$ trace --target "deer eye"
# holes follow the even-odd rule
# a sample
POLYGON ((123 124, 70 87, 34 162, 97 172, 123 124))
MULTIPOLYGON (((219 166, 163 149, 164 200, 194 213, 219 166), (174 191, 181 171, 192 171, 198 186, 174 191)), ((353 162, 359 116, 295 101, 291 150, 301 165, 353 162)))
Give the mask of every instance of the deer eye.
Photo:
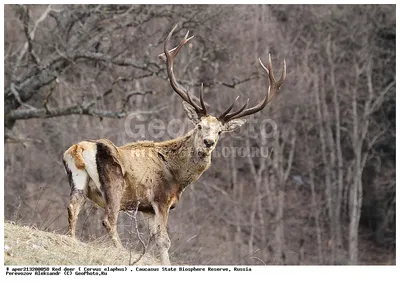
POLYGON ((219 131, 218 134, 219 135, 223 132, 221 131, 219 131))
POLYGON ((198 129, 201 130, 202 128, 202 127, 199 123, 198 125, 198 129))

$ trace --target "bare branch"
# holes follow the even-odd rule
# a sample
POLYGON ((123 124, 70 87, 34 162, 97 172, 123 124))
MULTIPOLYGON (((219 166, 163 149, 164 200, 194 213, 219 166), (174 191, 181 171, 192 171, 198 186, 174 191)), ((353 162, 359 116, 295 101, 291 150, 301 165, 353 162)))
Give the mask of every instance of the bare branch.
MULTIPOLYGON (((48 15, 51 11, 58 12, 62 11, 60 10, 55 10, 51 8, 50 4, 38 19, 35 23, 34 26, 30 32, 29 33, 28 22, 29 16, 27 8, 24 12, 25 13, 24 18, 24 31, 27 38, 27 41, 21 51, 19 55, 19 57, 16 64, 16 68, 18 68, 22 59, 26 52, 27 51, 29 51, 32 57, 35 61, 35 63, 38 63, 38 58, 34 54, 33 50, 32 49, 32 40, 34 39, 36 31, 40 23, 45 20, 48 15)), ((24 9, 24 7, 21 8, 24 9)))
POLYGON ((20 105, 28 107, 30 109, 35 110, 36 108, 32 106, 28 105, 30 104, 23 103, 20 97, 20 95, 18 91, 17 91, 15 86, 14 83, 11 83, 10 86, 11 93, 12 93, 20 105))
POLYGON ((396 83, 396 80, 393 80, 379 93, 377 97, 373 103, 371 107, 371 110, 369 114, 370 114, 376 110, 382 103, 385 96, 392 88, 396 83))
MULTIPOLYGON (((6 118, 10 120, 16 120, 38 118, 48 118, 61 116, 74 115, 85 115, 102 117, 109 118, 121 118, 125 117, 129 114, 133 114, 137 115, 144 114, 153 114, 156 110, 129 112, 123 111, 107 111, 91 108, 96 103, 93 101, 88 103, 76 105, 68 107, 64 107, 49 109, 44 108, 38 109, 26 109, 16 110, 6 114, 6 118)), ((165 105, 164 107, 154 107, 159 111, 165 109, 165 105)))
POLYGON ((115 65, 124 66, 132 66, 132 67, 153 73, 159 73, 161 69, 156 63, 144 63, 140 64, 135 60, 127 58, 116 58, 112 56, 100 53, 88 52, 77 52, 73 53, 68 55, 70 56, 64 55, 69 58, 73 61, 75 61, 81 58, 83 58, 111 63, 115 65))
MULTIPOLYGON (((39 64, 40 60, 36 55, 34 52, 32 45, 32 38, 30 33, 29 32, 29 8, 25 6, 23 6, 22 9, 24 10, 23 13, 23 28, 25 35, 27 39, 27 44, 26 42, 24 49, 23 47, 23 52, 21 52, 21 56, 22 56, 26 53, 26 49, 27 49, 32 59, 36 65, 39 64)), ((22 57, 19 58, 22 59, 22 57)))
POLYGON ((237 86, 244 83, 248 82, 252 80, 258 79, 262 77, 261 75, 257 73, 254 73, 250 75, 251 76, 240 80, 235 78, 233 78, 231 83, 223 82, 217 82, 214 84, 219 84, 229 88, 236 88, 236 86, 237 86))
POLYGON ((125 109, 129 102, 131 97, 136 96, 153 95, 155 94, 155 92, 150 90, 145 90, 147 91, 133 91, 129 92, 123 103, 123 104, 122 108, 125 109))
POLYGON ((128 216, 132 219, 133 219, 135 223, 135 227, 136 233, 141 244, 143 248, 142 247, 142 252, 138 258, 134 261, 131 261, 132 257, 132 249, 130 249, 130 254, 129 265, 133 265, 140 261, 140 260, 145 254, 147 249, 146 245, 143 240, 139 231, 138 225, 137 214, 140 203, 141 202, 137 202, 136 208, 134 213, 132 217, 127 211, 128 216))

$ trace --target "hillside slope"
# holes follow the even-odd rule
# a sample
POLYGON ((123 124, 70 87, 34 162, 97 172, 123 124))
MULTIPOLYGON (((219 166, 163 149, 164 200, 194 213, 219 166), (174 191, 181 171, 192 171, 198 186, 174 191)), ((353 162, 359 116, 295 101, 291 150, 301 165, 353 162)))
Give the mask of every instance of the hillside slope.
MULTIPOLYGON (((67 236, 54 233, 41 231, 28 226, 20 226, 6 222, 4 225, 4 261, 5 265, 129 265, 130 258, 130 254, 129 250, 115 248, 106 243, 99 241, 88 243, 79 242, 67 236)), ((142 265, 159 265, 159 261, 152 257, 146 254, 135 264, 142 265)), ((132 252, 131 261, 134 261, 141 255, 136 253, 132 252)))

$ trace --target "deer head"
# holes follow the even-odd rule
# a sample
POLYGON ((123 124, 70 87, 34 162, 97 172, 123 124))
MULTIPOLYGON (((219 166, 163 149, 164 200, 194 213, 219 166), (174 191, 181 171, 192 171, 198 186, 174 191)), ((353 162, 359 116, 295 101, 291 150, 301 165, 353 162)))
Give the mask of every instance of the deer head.
POLYGON ((177 82, 173 70, 174 62, 175 58, 183 46, 195 36, 188 37, 190 32, 188 31, 177 47, 169 50, 168 45, 171 37, 177 26, 177 23, 167 36, 164 45, 164 53, 158 56, 166 62, 168 76, 171 86, 176 93, 182 98, 184 109, 188 117, 196 126, 193 132, 194 136, 194 145, 198 152, 208 156, 215 147, 219 139, 221 133, 233 131, 243 125, 246 121, 243 117, 254 114, 262 110, 273 98, 283 84, 286 77, 286 64, 284 59, 281 77, 277 82, 273 72, 270 53, 267 66, 266 67, 259 58, 259 61, 261 66, 268 75, 269 83, 268 92, 263 100, 253 107, 247 109, 248 100, 241 108, 234 112, 231 112, 239 96, 234 101, 220 116, 216 117, 208 114, 206 106, 203 99, 204 93, 202 84, 200 95, 200 105, 193 101, 190 94, 177 82))

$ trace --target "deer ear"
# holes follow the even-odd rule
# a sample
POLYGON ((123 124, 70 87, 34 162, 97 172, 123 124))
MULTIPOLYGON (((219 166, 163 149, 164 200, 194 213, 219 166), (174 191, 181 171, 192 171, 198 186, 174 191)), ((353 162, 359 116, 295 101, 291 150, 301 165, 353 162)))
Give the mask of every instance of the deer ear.
POLYGON ((200 122, 200 118, 199 114, 195 111, 195 108, 188 103, 184 101, 182 101, 184 109, 190 121, 194 123, 194 124, 198 124, 200 122))
POLYGON ((222 130, 226 132, 230 132, 235 130, 236 129, 240 127, 247 122, 246 121, 245 119, 235 119, 230 121, 229 121, 223 125, 223 126, 222 130))

